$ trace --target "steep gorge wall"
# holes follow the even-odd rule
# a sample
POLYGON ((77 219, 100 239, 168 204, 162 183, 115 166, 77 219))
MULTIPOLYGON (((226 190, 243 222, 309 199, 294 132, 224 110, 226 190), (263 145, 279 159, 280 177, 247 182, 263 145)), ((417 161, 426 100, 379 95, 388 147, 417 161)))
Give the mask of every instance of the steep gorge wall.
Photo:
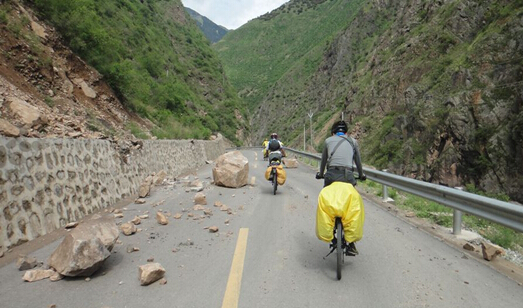
POLYGON ((134 145, 95 139, 53 139, 11 138, 0 136, 0 252, 65 226, 69 222, 76 221, 89 214, 112 205, 124 198, 136 194, 140 184, 150 174, 165 170, 170 177, 176 176, 202 165, 208 160, 213 160, 225 152, 225 140, 220 136, 214 141, 184 140, 167 140, 147 141, 134 145))

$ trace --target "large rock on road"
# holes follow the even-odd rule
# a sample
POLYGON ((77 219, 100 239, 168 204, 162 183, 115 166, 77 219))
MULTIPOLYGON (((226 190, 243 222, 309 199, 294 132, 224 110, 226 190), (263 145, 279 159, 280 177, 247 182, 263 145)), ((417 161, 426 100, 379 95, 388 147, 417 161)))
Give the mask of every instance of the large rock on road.
POLYGON ((113 219, 109 218, 98 218, 81 223, 66 236, 62 242, 51 255, 48 261, 49 266, 53 268, 62 275, 71 277, 78 276, 90 276, 101 267, 103 261, 109 257, 119 235, 119 230, 113 219))
POLYGON ((213 169, 213 176, 215 185, 228 187, 232 188, 236 188, 244 186, 248 184, 248 178, 249 170, 248 159, 244 156, 238 151, 234 151, 221 155, 215 162, 215 166, 213 169))

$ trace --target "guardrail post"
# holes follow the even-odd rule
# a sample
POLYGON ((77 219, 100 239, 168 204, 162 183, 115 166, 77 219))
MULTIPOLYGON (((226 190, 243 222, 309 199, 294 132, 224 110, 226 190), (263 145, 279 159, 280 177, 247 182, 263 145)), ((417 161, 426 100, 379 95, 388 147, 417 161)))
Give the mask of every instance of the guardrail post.
POLYGON ((459 210, 454 209, 453 218, 453 234, 456 235, 460 235, 461 233, 462 214, 463 213, 459 210))
MULTIPOLYGON (((388 202, 389 200, 388 191, 388 187, 384 184, 382 184, 383 192, 383 201, 388 202)), ((384 172, 388 172, 388 170, 386 169, 381 170, 384 172)))

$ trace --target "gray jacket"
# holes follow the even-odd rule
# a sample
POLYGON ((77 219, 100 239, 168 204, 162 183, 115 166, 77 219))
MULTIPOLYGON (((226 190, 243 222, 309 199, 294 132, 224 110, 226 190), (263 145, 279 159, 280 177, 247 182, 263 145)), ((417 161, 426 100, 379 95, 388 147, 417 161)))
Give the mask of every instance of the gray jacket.
POLYGON ((323 176, 326 168, 333 167, 337 167, 348 168, 354 171, 354 163, 355 163, 359 175, 363 174, 359 148, 357 141, 353 138, 349 136, 339 136, 335 135, 326 139, 324 149, 322 153, 322 158, 320 168, 320 175, 323 176), (332 156, 331 155, 339 142, 340 144, 332 156), (352 145, 348 140, 352 141, 352 145), (344 138, 345 140, 340 143, 344 138))

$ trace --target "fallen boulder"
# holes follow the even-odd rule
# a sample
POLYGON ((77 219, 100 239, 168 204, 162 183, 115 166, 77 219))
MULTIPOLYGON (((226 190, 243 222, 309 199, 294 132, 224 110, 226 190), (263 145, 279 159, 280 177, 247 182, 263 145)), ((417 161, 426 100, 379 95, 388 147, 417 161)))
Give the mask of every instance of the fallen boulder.
POLYGON ((49 266, 53 268, 62 275, 71 277, 80 276, 90 276, 102 266, 104 260, 108 258, 119 236, 119 230, 113 219, 107 218, 98 218, 100 219, 89 220, 80 224, 74 229, 66 235, 64 239, 49 258, 48 262, 49 266))
POLYGON ((285 158, 284 157, 283 162, 286 168, 298 168, 298 161, 297 159, 285 158))
POLYGON ((213 178, 216 185, 225 187, 236 188, 244 186, 248 184, 248 178, 249 170, 248 159, 242 155, 240 151, 234 151, 232 152, 226 153, 220 156, 216 161, 215 167, 213 169, 213 178))

